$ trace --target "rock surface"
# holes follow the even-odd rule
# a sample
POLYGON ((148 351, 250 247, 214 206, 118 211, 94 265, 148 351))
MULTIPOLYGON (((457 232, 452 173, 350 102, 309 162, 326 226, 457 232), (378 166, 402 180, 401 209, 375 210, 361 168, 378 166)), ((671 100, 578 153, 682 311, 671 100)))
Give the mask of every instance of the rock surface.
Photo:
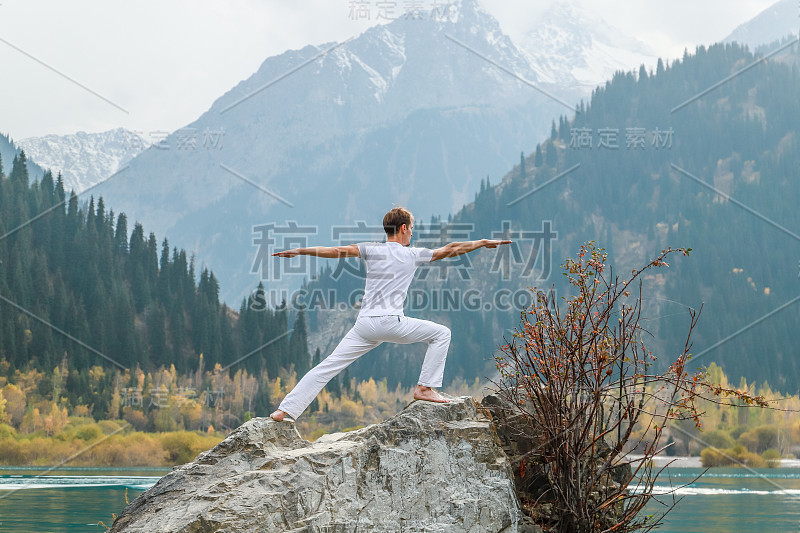
POLYGON ((445 404, 414 401, 395 417, 357 431, 324 436, 312 443, 302 439, 291 422, 277 423, 268 418, 256 418, 244 423, 213 449, 202 453, 192 462, 176 468, 130 504, 115 521, 110 532, 178 532, 182 533, 295 532, 512 532, 531 531, 520 510, 508 459, 500 446, 490 418, 467 396, 445 404))

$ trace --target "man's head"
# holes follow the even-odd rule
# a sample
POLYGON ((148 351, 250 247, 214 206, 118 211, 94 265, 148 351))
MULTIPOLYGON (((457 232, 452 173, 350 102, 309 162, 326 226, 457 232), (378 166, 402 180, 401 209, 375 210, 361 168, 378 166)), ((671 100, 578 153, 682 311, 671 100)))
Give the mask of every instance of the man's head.
MULTIPOLYGON (((389 240, 405 240, 410 241, 411 231, 413 227, 414 220, 413 213, 402 207, 396 207, 389 211, 384 217, 383 222, 383 226, 389 240)), ((400 244, 408 245, 409 242, 403 242, 400 244)))

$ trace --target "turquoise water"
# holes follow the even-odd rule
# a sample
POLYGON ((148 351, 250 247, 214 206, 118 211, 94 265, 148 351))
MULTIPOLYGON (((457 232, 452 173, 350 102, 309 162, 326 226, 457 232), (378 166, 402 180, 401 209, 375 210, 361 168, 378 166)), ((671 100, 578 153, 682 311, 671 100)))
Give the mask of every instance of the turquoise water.
MULTIPOLYGON (((107 530, 99 522, 111 526, 113 513, 118 515, 125 507, 125 489, 130 502, 172 469, 166 468, 140 469, 62 468, 37 477, 42 471, 28 468, 0 467, 0 532, 26 533, 31 532, 101 532, 107 530)), ((667 533, 793 532, 800 531, 800 468, 763 469, 752 471, 719 468, 710 470, 697 481, 691 481, 704 470, 691 468, 674 468, 660 478, 655 490, 664 493, 673 490, 680 501, 658 530, 667 533)), ((660 506, 654 504, 647 511, 656 512, 660 506)), ((671 496, 663 495, 660 499, 671 502, 671 496)))
MULTIPOLYGON (((668 514, 658 531, 671 533, 676 532, 728 533, 733 532, 800 532, 800 468, 789 468, 745 470, 738 468, 716 468, 708 470, 699 480, 691 482, 705 470, 697 468, 674 468, 661 475, 655 487, 656 491, 664 493, 674 489, 676 499, 680 499, 675 509, 668 514)), ((652 504, 647 511, 656 513, 661 506, 652 504)), ((668 494, 660 498, 669 504, 672 500, 668 494)))
POLYGON ((28 533, 85 532, 102 532, 107 530, 100 522, 110 526, 113 521, 112 513, 119 514, 125 508, 126 488, 128 501, 132 501, 172 468, 60 468, 39 476, 45 469, 0 467, 0 532, 28 533))

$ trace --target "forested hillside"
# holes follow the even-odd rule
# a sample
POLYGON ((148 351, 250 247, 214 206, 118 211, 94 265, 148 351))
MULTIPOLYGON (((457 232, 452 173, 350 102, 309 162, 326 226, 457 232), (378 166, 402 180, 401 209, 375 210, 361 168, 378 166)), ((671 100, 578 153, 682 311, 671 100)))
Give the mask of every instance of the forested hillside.
MULTIPOLYGON (((670 64, 659 62, 656 71, 621 72, 577 106, 574 118, 562 117, 552 125, 552 133, 496 185, 484 183, 474 201, 454 216, 449 225, 468 224, 472 238, 507 236, 535 250, 536 270, 527 276, 519 270, 507 277, 497 268, 496 256, 484 250, 471 264, 469 281, 453 276, 444 281, 418 280, 427 292, 455 291, 458 287, 477 287, 485 300, 502 290, 554 286, 565 295, 557 265, 583 242, 593 240, 610 252, 610 261, 622 275, 668 246, 693 248, 693 253, 659 275, 646 278, 644 312, 656 352, 672 356, 682 347, 688 323, 688 308, 704 309, 693 339, 698 367, 716 361, 732 379, 765 380, 782 391, 796 393, 800 380, 799 351, 792 334, 800 318, 798 266, 800 259, 800 153, 796 131, 800 118, 798 44, 760 63, 746 48, 730 44, 701 47, 670 64), (546 240, 525 237, 543 231, 543 221, 549 221, 557 236, 546 240)), ((448 362, 447 379, 491 375, 491 349, 502 341, 503 332, 517 324, 518 313, 495 306, 445 311, 427 307, 412 313, 445 322, 453 329, 453 348, 448 362)), ((415 371, 408 347, 390 348, 398 353, 389 360, 387 351, 353 368, 356 376, 365 371, 392 376, 411 376, 415 371)), ((310 286, 339 286, 342 282, 322 279, 310 286)), ((532 256, 524 250, 511 260, 513 264, 532 256)))
POLYGON ((715 361, 734 379, 765 380, 787 392, 796 393, 800 376, 797 345, 792 334, 800 315, 800 307, 794 305, 778 310, 798 296, 798 260, 800 256, 800 216, 796 206, 800 191, 800 153, 796 129, 800 116, 798 45, 761 64, 747 50, 736 45, 716 45, 667 66, 660 64, 653 76, 646 72, 620 74, 596 93, 572 121, 562 119, 555 134, 543 147, 544 152, 559 151, 558 167, 549 167, 546 161, 523 179, 509 179, 495 192, 495 208, 481 214, 477 203, 473 213, 480 223, 502 215, 524 226, 544 217, 558 221, 564 240, 559 241, 562 256, 579 241, 593 239, 607 247, 622 272, 641 258, 669 245, 693 248, 692 257, 675 263, 665 277, 654 278, 647 311, 650 326, 665 352, 675 354, 682 347, 687 323, 686 306, 704 310, 693 339, 698 366, 715 361), (578 169, 524 201, 507 207, 515 198, 577 163, 578 169), (617 149, 599 146, 604 131, 618 130, 617 149), (592 136, 593 147, 580 143, 586 132, 592 136))
MULTIPOLYGON (((214 273, 202 267, 197 275, 194 258, 144 230, 140 223, 130 225, 124 213, 115 214, 102 198, 79 201, 75 194, 66 194, 61 178, 47 172, 39 182, 29 179, 24 152, 14 159, 7 176, 0 162, 0 383, 11 383, 34 370, 44 373, 37 389, 42 397, 54 396, 53 401, 70 409, 79 405, 90 405, 95 417, 122 416, 108 411, 113 395, 126 386, 143 388, 135 373, 170 369, 179 376, 213 370, 216 364, 232 375, 243 369, 264 379, 277 377, 282 369, 304 372, 310 364, 304 316, 292 314, 286 308, 251 310, 244 303, 237 314, 219 301, 219 285, 214 273), (103 369, 102 379, 96 379, 98 366, 103 369)), ((254 401, 261 415, 270 407, 266 387, 262 387, 254 401)))

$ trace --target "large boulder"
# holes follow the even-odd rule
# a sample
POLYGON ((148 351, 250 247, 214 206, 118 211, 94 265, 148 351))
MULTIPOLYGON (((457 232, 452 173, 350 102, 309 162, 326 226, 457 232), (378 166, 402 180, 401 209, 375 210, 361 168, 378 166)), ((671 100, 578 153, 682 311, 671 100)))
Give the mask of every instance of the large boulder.
POLYGON ((442 404, 414 401, 395 417, 357 431, 325 435, 313 443, 303 440, 291 422, 275 422, 268 418, 256 418, 244 423, 214 448, 198 455, 193 462, 177 467, 131 503, 115 521, 110 532, 182 533, 295 532, 512 532, 532 530, 520 510, 509 460, 501 448, 490 418, 467 396, 442 404))

